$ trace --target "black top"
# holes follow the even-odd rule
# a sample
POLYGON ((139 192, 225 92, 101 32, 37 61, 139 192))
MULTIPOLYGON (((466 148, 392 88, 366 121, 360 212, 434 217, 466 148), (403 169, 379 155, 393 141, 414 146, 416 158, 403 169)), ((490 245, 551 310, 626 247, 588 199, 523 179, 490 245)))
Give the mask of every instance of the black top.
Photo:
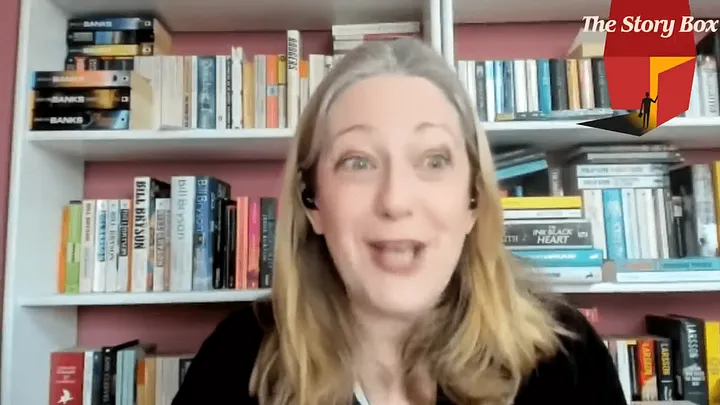
MULTIPOLYGON (((576 332, 580 337, 573 339, 561 337, 565 350, 539 365, 521 388, 513 405, 627 405, 625 400, 614 363, 604 343, 583 315, 573 308, 564 307, 556 311, 556 318, 570 330, 576 332)), ((171 405, 257 405, 257 399, 250 397, 248 391, 249 380, 263 335, 263 331, 252 307, 248 305, 227 317, 204 342, 193 360, 182 385, 171 405)), ((266 303, 260 307, 263 313, 271 308, 266 303)), ((450 403, 441 394, 438 403, 450 403)))

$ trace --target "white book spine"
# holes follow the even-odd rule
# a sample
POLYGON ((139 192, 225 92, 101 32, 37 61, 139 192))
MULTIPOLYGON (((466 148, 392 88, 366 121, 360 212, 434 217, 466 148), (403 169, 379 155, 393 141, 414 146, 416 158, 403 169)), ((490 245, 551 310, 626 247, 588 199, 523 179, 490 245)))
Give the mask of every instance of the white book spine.
POLYGON ((150 218, 151 198, 151 192, 150 188, 152 180, 148 177, 137 177, 134 179, 133 208, 133 217, 132 226, 133 230, 132 237, 132 262, 131 271, 132 275, 131 292, 144 292, 148 291, 148 275, 151 270, 149 259, 150 238, 151 226, 150 218))
POLYGON ((191 61, 191 87, 190 96, 191 122, 191 128, 197 128, 198 126, 197 111, 198 113, 198 102, 197 93, 198 95, 197 80, 198 69, 197 60, 197 55, 193 55, 191 61))
POLYGON ((578 189, 604 189, 627 188, 660 188, 667 187, 670 179, 666 176, 626 176, 624 177, 586 177, 578 178, 578 189))
POLYGON ((412 33, 416 33, 420 32, 420 22, 411 22, 374 23, 364 24, 354 24, 332 25, 332 33, 333 37, 348 36, 387 34, 412 33))
POLYGON ((633 189, 621 189, 622 209, 622 213, 624 229, 624 236, 626 243, 626 251, 627 259, 637 259, 641 258, 640 249, 639 233, 636 198, 635 193, 633 189))
POLYGON ((698 64, 700 71, 700 85, 701 95, 700 99, 702 103, 702 114, 705 116, 719 116, 718 90, 717 63, 714 57, 710 55, 702 55, 698 57, 698 64))
POLYGON ((655 259, 659 258, 658 247, 658 235, 656 222, 655 205, 653 193, 652 189, 646 188, 635 190, 637 200, 642 240, 641 251, 642 259, 655 259))
POLYGON ((216 55, 216 75, 215 79, 216 89, 216 129, 226 129, 226 107, 227 103, 226 96, 226 56, 222 55, 216 55))
POLYGON ((654 212, 656 216, 657 233, 659 253, 658 257, 662 259, 670 258, 670 247, 669 243, 670 241, 668 224, 667 217, 668 219, 667 207, 666 190, 661 188, 653 189, 655 208, 654 212))
POLYGON ((466 88, 468 92, 473 108, 476 108, 477 104, 477 93, 476 68, 476 61, 469 60, 467 63, 465 70, 467 84, 466 88))
POLYGON ((522 113, 528 111, 528 101, 527 86, 526 67, 525 60, 512 60, 513 72, 513 82, 515 101, 515 112, 522 113))
POLYGON ((302 53, 300 32, 297 30, 287 30, 287 51, 286 49, 287 58, 287 124, 289 128, 294 128, 297 126, 300 114, 300 60, 302 53))
POLYGON ((244 60, 243 48, 239 47, 232 48, 231 61, 232 68, 231 75, 231 80, 233 88, 232 93, 231 107, 232 109, 232 128, 237 129, 241 129, 245 127, 243 120, 243 58, 244 60))
POLYGON ((93 268, 93 275, 92 292, 105 292, 105 287, 107 250, 106 230, 107 226, 108 200, 104 199, 100 199, 96 201, 95 221, 95 256, 93 268))
POLYGON ((593 237, 593 247, 603 251, 603 257, 606 259, 607 255, 606 236, 604 222, 604 211, 602 190, 582 190, 583 206, 585 217, 590 221, 593 237))
POLYGON ((685 114, 686 117, 697 117, 701 116, 701 105, 700 96, 699 79, 700 81, 699 72, 699 68, 696 62, 694 70, 693 80, 691 88, 690 98, 689 105, 688 109, 685 114))
POLYGON ((194 226, 196 186, 195 176, 174 176, 171 181, 171 210, 172 214, 171 227, 171 261, 170 291, 192 291, 193 266, 194 260, 194 226))
POLYGON ((324 55, 316 54, 310 54, 308 62, 309 74, 309 97, 312 97, 316 89, 324 77, 324 55))
POLYGON ((539 111, 539 94, 538 83, 537 64, 536 60, 530 59, 525 60, 526 68, 528 107, 528 112, 535 112, 539 111))
POLYGON ((109 200, 108 205, 106 225, 106 241, 105 292, 113 292, 117 291, 118 277, 118 260, 120 221, 120 204, 119 200, 109 200))
POLYGON ((626 403, 630 404, 632 399, 632 384, 633 378, 631 374, 631 368, 630 357, 628 347, 628 340, 616 340, 617 350, 617 362, 616 366, 618 371, 618 375, 625 398, 626 403))
POLYGON ((132 242, 132 230, 131 215, 132 203, 130 199, 123 199, 119 201, 119 223, 117 281, 115 291, 120 292, 127 292, 129 284, 131 263, 130 262, 130 254, 132 242))
POLYGON ((153 283, 153 291, 159 292, 168 290, 170 278, 169 271, 170 270, 169 263, 169 229, 170 231, 169 221, 171 214, 171 198, 159 198, 155 200, 154 231, 153 283))
POLYGON ((494 61, 485 61, 485 80, 486 100, 487 118, 488 122, 494 122, 496 117, 495 96, 495 80, 494 61))
POLYGON ((92 287, 95 253, 95 214, 96 200, 84 200, 82 204, 82 216, 83 216, 81 245, 82 245, 82 258, 80 264, 80 273, 79 292, 83 293, 92 292, 92 287))
POLYGON ((266 97, 267 93, 266 84, 266 55, 254 55, 254 62, 255 88, 255 128, 266 128, 266 97))

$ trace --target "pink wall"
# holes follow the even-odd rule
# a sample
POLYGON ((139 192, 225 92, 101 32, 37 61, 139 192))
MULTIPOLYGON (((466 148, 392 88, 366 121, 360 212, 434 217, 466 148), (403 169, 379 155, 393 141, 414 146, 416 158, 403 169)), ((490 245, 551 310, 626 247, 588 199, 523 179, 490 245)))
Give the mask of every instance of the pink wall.
MULTIPOLYGON (((156 341, 164 351, 194 351, 213 328, 236 305, 230 304, 208 304, 189 306, 152 306, 89 308, 80 308, 78 336, 80 345, 100 345, 137 337, 147 341, 156 341)), ((277 195, 282 162, 219 162, 176 164, 138 162, 130 164, 88 164, 86 171, 86 198, 128 197, 131 192, 131 179, 137 175, 150 175, 163 178, 182 173, 215 175, 230 182, 236 194, 258 195, 277 195)), ((577 24, 555 23, 557 24, 461 26, 456 31, 457 48, 456 55, 459 59, 561 57, 571 43, 577 30, 577 24)), ((636 332, 642 329, 642 315, 651 312, 679 312, 702 317, 720 319, 720 293, 698 294, 590 295, 571 296, 571 300, 582 306, 598 306, 600 311, 599 331, 609 333, 636 332)), ((184 34, 175 36, 175 51, 179 54, 209 54, 226 52, 231 45, 242 45, 249 54, 284 52, 284 34, 229 34, 184 34)), ((0 105, 0 138, 3 142, 0 146, 0 192, 7 190, 14 79, 14 58, 0 59, 0 99, 6 101, 0 105)), ((1 54, 15 55, 18 2, 14 0, 6 1, 1 28, 6 39, 0 46, 1 54)), ((311 32, 304 36, 304 53, 325 53, 330 51, 331 40, 328 32, 311 32)), ((0 199, 0 227, 4 227, 6 219, 6 201, 0 199)), ((4 251, 0 250, 0 272, 3 267, 4 251)), ((5 239, 4 232, 0 232, 0 246, 5 239)))
MULTIPOLYGON (((0 196, 8 194, 9 184, 10 158, 12 145, 12 126, 16 61, 17 42, 18 32, 17 28, 19 20, 19 0, 3 0, 3 12, 0 16, 0 38, 5 38, 0 44, 0 55, 5 55, 0 60, 0 196)), ((4 290, 5 248, 7 216, 7 198, 0 198, 0 250, 0 296, 4 290)), ((0 300, 0 322, 2 319, 2 300, 0 300)))

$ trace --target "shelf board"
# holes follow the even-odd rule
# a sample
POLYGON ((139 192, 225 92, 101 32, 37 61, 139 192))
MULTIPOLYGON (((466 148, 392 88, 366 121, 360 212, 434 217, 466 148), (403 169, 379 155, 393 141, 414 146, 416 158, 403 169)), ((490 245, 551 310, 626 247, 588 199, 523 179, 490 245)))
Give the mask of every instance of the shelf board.
POLYGON ((423 2, 412 0, 361 0, 205 0, 201 2, 194 0, 52 0, 57 5, 70 16, 97 15, 116 15, 146 13, 154 14, 164 21, 171 32, 223 32, 254 31, 265 32, 291 29, 310 30, 329 30, 333 24, 392 22, 399 21, 421 21, 423 2))
MULTIPOLYGON (((453 0, 455 19, 457 23, 497 23, 532 22, 581 21, 583 16, 599 16, 603 18, 608 18, 611 0, 578 0, 574 1, 560 0, 547 0, 536 2, 532 2, 525 0, 503 0, 487 1, 465 0, 453 0)), ((693 15, 697 18, 716 18, 720 11, 717 0, 690 0, 690 7, 693 15)))
MULTIPOLYGON (((269 294, 269 289, 258 290, 191 292, 159 292, 137 293, 99 293, 77 294, 56 294, 32 298, 20 299, 22 307, 69 307, 92 306, 118 306, 186 304, 237 302, 245 302, 254 300, 269 294)), ((568 294, 653 293, 704 292, 720 291, 720 281, 714 282, 649 283, 618 283, 608 282, 584 285, 580 284, 557 285, 552 288, 555 292, 568 294)))
POLYGON ((136 293, 97 293, 75 294, 59 294, 23 299, 19 300, 22 307, 66 307, 89 306, 115 306, 148 305, 189 304, 236 302, 244 302, 251 301, 269 294, 270 289, 252 290, 203 291, 183 292, 158 292, 136 293))
POLYGON ((553 286, 553 290, 559 293, 574 294, 627 293, 625 294, 644 293, 671 293, 694 292, 720 292, 720 281, 713 281, 711 282, 703 281, 701 282, 677 282, 655 283, 624 283, 606 282, 594 284, 577 284, 557 285, 553 286))
POLYGON ((31 143, 48 150, 75 158, 81 158, 87 161, 120 161, 149 159, 160 160, 284 160, 293 134, 291 129, 206 130, 183 130, 140 130, 118 131, 28 131, 26 136, 31 143))
POLYGON ((578 125, 579 121, 521 121, 484 123, 484 127, 493 146, 508 146, 526 144, 532 144, 550 149, 570 146, 583 143, 629 143, 670 142, 682 148, 691 149, 716 148, 720 147, 720 117, 707 117, 693 118, 677 117, 643 136, 639 137, 578 125))
MULTIPOLYGON (((87 161, 121 161, 151 159, 156 161, 169 160, 284 160, 293 135, 292 129, 201 130, 193 129, 176 130, 88 131, 28 131, 26 136, 31 143, 53 152, 87 161)), ((720 117, 704 117, 700 118, 676 118, 642 137, 637 137, 578 125, 577 121, 524 121, 483 123, 493 146, 508 146, 526 144, 533 144, 550 149, 566 147, 582 143, 612 143, 671 142, 682 148, 693 149, 720 148, 720 117)))

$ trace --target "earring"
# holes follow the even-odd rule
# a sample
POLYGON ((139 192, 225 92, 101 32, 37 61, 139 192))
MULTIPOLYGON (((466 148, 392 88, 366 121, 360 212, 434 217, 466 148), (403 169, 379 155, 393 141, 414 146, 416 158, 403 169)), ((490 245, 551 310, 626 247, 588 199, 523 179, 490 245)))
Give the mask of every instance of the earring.
POLYGON ((477 199, 475 198, 471 198, 470 201, 470 209, 476 209, 477 207, 477 199))

